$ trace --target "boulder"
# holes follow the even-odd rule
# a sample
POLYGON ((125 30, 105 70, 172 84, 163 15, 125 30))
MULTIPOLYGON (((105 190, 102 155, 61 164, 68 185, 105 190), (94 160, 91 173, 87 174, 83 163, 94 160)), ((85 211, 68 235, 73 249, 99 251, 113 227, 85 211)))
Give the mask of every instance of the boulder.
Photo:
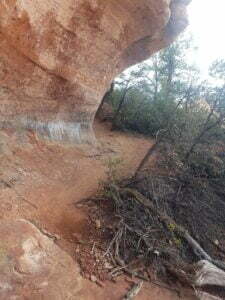
POLYGON ((27 299, 32 300, 58 300, 71 299, 76 300, 80 299, 79 294, 81 287, 81 278, 78 267, 69 255, 60 249, 53 241, 38 230, 34 225, 27 221, 22 220, 0 222, 0 300, 23 300, 27 299))

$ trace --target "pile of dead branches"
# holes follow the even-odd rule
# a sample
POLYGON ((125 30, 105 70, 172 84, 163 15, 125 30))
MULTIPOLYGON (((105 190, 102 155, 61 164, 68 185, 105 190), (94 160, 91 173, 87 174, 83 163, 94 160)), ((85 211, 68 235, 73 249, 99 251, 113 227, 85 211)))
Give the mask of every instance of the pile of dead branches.
MULTIPOLYGON (((178 178, 165 176, 152 176, 148 174, 138 179, 127 180, 116 184, 106 184, 105 190, 108 200, 113 201, 113 212, 117 221, 113 231, 113 237, 108 246, 106 253, 110 258, 115 267, 111 272, 112 277, 124 272, 145 280, 152 280, 152 276, 168 281, 175 279, 189 286, 195 286, 200 275, 201 279, 202 261, 204 266, 208 263, 211 270, 211 285, 213 280, 219 285, 225 286, 225 265, 222 260, 225 256, 225 249, 224 245, 225 239, 225 204, 217 195, 209 202, 203 197, 198 195, 188 186, 178 178), (221 272, 218 277, 217 271, 221 272)), ((201 282, 200 286, 205 285, 207 275, 201 282)))

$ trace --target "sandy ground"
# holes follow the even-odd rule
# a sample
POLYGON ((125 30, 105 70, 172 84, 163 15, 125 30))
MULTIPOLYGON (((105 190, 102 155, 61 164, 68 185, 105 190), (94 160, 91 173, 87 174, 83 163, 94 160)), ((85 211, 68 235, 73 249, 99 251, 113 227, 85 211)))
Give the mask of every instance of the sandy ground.
MULTIPOLYGON (((95 129, 98 142, 98 146, 75 147, 71 145, 66 146, 39 140, 31 133, 27 136, 22 133, 16 136, 14 132, 9 131, 1 133, 0 140, 0 170, 1 174, 0 187, 0 218, 25 218, 36 224, 39 228, 59 237, 58 245, 75 258, 74 254, 75 248, 74 235, 85 235, 87 216, 84 211, 76 208, 75 203, 96 193, 99 188, 99 182, 106 179, 107 161, 111 158, 120 158, 122 162, 120 169, 121 175, 128 175, 133 172, 151 144, 150 141, 141 137, 118 132, 111 132, 108 124, 96 122, 95 129)), ((102 288, 84 278, 85 293, 82 299, 120 299, 129 284, 123 280, 115 284, 109 282, 102 288)), ((176 295, 170 291, 156 286, 146 285, 137 299, 166 300, 178 299, 176 295)))

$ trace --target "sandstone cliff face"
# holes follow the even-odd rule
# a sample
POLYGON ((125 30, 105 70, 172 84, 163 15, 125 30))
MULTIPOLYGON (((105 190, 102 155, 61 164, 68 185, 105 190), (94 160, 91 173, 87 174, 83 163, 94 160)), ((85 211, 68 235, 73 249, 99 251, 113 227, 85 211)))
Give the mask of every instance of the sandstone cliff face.
POLYGON ((1 126, 19 129, 31 129, 37 131, 40 135, 45 136, 58 140, 68 140, 76 142, 83 142, 90 141, 92 136, 92 122, 99 103, 114 77, 129 66, 145 59, 155 52, 171 43, 175 38, 187 26, 186 6, 190 0, 65 0, 41 0, 37 1, 17 0, 5 0, 0 2, 0 116, 1 126))

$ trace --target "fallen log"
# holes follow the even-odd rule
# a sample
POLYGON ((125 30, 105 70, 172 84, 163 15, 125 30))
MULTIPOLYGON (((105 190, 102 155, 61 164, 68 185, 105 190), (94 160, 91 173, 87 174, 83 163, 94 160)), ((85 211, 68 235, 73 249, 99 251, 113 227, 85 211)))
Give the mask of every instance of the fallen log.
POLYGON ((199 287, 205 286, 208 285, 213 285, 220 286, 225 288, 225 272, 220 269, 210 262, 206 260, 200 260, 196 265, 196 274, 195 285, 199 287))
POLYGON ((117 187, 116 190, 117 194, 118 192, 118 188, 123 195, 123 193, 127 193, 133 196, 134 199, 149 209, 155 214, 157 214, 161 221, 165 223, 166 226, 173 224, 174 230, 180 237, 184 238, 189 245, 190 245, 194 252, 196 256, 197 256, 201 259, 204 259, 210 262, 219 268, 220 268, 225 271, 225 265, 222 261, 216 260, 210 257, 207 253, 199 244, 188 232, 188 231, 181 226, 177 224, 174 220, 164 213, 161 213, 154 205, 151 201, 151 200, 147 198, 136 190, 129 188, 123 188, 121 189, 117 187))
MULTIPOLYGON (((199 262, 193 265, 189 265, 192 269, 194 273, 185 273, 184 270, 176 270, 175 274, 178 278, 178 279, 182 277, 185 284, 188 284, 194 288, 199 299, 204 300, 216 300, 225 299, 225 266, 224 262, 217 260, 213 259, 200 245, 188 232, 186 229, 176 223, 172 218, 158 210, 150 199, 147 198, 136 190, 131 188, 122 188, 115 185, 111 185, 110 188, 113 195, 114 200, 119 206, 123 198, 127 196, 133 200, 133 199, 143 205, 146 209, 150 210, 153 214, 157 216, 160 221, 169 229, 173 228, 173 233, 185 240, 192 249, 194 254, 199 258, 199 262), (223 297, 220 296, 219 290, 222 291, 223 297)), ((169 271, 173 272, 175 268, 168 268, 169 271)), ((165 261, 165 266, 170 266, 169 264, 167 265, 165 261)))
POLYGON ((199 291, 196 296, 197 296, 199 300, 223 300, 222 298, 212 295, 209 294, 201 291, 199 291))
POLYGON ((137 296, 141 289, 143 285, 143 281, 138 282, 140 283, 134 284, 134 285, 128 292, 123 299, 124 300, 131 300, 135 297, 137 296))

